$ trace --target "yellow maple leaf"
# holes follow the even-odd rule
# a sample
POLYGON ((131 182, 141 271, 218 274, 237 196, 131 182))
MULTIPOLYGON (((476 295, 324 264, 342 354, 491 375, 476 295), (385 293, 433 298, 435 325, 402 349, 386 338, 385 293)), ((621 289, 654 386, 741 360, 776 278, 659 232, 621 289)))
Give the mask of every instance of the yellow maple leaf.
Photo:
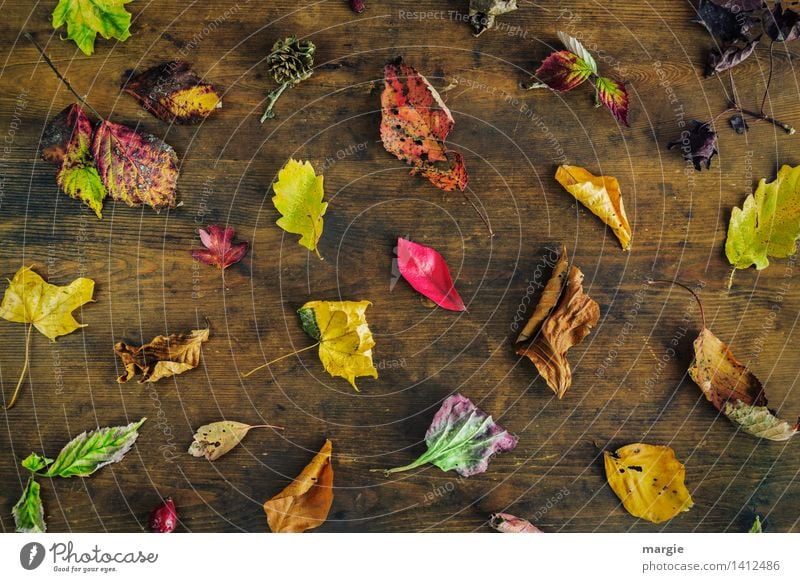
POLYGON ((558 168, 555 178, 565 189, 610 227, 619 240, 624 250, 629 250, 631 242, 631 229, 624 208, 618 180, 614 177, 604 176, 595 176, 581 167, 563 165, 558 168))
POLYGON ((27 370, 30 340, 30 330, 34 327, 44 335, 53 340, 60 336, 68 334, 85 325, 76 321, 72 314, 74 310, 91 301, 94 288, 94 281, 87 278, 78 278, 66 286, 58 286, 48 283, 30 267, 22 266, 10 281, 0 306, 0 317, 12 322, 29 324, 26 340, 26 355, 22 374, 7 408, 11 408, 15 403, 22 381, 27 370))
POLYGON ((312 166, 308 161, 302 162, 290 159, 278 174, 278 180, 272 185, 276 195, 271 200, 282 217, 275 223, 289 233, 302 235, 298 243, 306 248, 316 252, 320 256, 317 246, 323 231, 323 218, 328 206, 327 202, 323 202, 323 176, 317 176, 312 166))
POLYGON ((364 376, 378 377, 378 373, 372 362, 372 352, 375 342, 365 317, 365 310, 372 304, 368 301, 312 301, 307 303, 298 311, 305 331, 319 342, 319 357, 329 375, 345 378, 358 391, 355 381, 355 377, 364 376))
POLYGON ((604 456, 607 481, 628 512, 637 517, 656 523, 666 521, 681 512, 687 511, 694 505, 691 496, 684 483, 685 475, 685 467, 676 457, 674 452, 670 447, 638 443, 622 447, 613 453, 605 451, 604 456))

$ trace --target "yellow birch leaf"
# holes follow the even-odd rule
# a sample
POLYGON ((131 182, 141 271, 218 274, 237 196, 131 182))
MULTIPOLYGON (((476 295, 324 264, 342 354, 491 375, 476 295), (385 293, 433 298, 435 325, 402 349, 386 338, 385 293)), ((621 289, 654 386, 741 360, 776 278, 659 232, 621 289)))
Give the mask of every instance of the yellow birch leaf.
POLYGON ((614 177, 604 176, 595 176, 581 167, 563 165, 558 168, 555 178, 566 190, 610 227, 619 240, 624 250, 629 250, 631 243, 631 229, 624 208, 618 180, 614 177))
POLYGON ((272 185, 275 195, 271 200, 282 216, 276 223, 287 232, 301 235, 299 244, 310 250, 315 251, 320 256, 317 246, 323 231, 323 217, 328 206, 327 202, 323 202, 323 176, 317 176, 312 166, 308 161, 302 162, 290 159, 278 174, 278 180, 272 185))
POLYGON ((332 444, 328 439, 322 448, 296 479, 281 492, 263 504, 269 527, 274 533, 298 533, 318 527, 325 522, 333 501, 333 472, 331 460, 332 444))
POLYGON ((606 477, 609 484, 630 514, 654 523, 660 523, 690 509, 693 505, 690 493, 685 486, 685 467, 676 457, 674 452, 670 447, 638 443, 623 446, 614 453, 604 452, 606 477))
POLYGON ((358 391, 355 381, 356 377, 365 376, 378 377, 378 373, 372 362, 372 352, 375 342, 365 317, 365 310, 372 304, 368 301, 310 301, 298 310, 304 331, 319 342, 319 357, 326 371, 332 376, 344 377, 358 391))

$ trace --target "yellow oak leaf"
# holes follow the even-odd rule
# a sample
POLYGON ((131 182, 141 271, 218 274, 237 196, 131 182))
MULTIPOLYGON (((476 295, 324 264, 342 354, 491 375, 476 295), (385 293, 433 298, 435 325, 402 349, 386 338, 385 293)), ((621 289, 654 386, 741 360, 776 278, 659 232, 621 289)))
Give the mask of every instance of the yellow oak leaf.
POLYGON ((327 439, 321 450, 303 470, 299 476, 281 492, 263 504, 269 527, 274 533, 298 533, 318 527, 325 522, 333 501, 333 471, 331 459, 332 445, 327 439))
MULTIPOLYGON (((0 317, 9 321, 28 324, 53 341, 60 336, 68 334, 85 325, 77 322, 72 314, 74 310, 91 301, 94 288, 94 281, 87 278, 78 278, 66 286, 58 286, 48 283, 30 267, 22 266, 10 281, 0 306, 0 317)), ((26 339, 26 356, 22 374, 7 408, 11 408, 15 402, 28 365, 28 359, 30 340, 30 327, 26 339)))
POLYGON ((356 377, 365 376, 378 377, 378 373, 372 362, 372 352, 375 342, 365 317, 365 310, 372 304, 368 301, 312 301, 307 303, 298 311, 304 330, 319 343, 319 357, 325 369, 332 376, 344 377, 358 391, 355 381, 356 377))
POLYGON ((605 451, 604 456, 607 481, 626 509, 630 514, 654 523, 661 523, 694 506, 691 496, 684 483, 685 475, 685 467, 676 457, 674 452, 670 447, 638 443, 622 447, 613 453, 605 451))
POLYGON ((616 178, 607 176, 595 176, 581 167, 563 165, 558 168, 555 178, 566 190, 610 227, 619 240, 624 250, 629 250, 631 243, 631 228, 628 221, 621 196, 619 183, 616 178))
POLYGON ((302 162, 290 159, 278 174, 278 180, 272 185, 276 195, 271 200, 282 216, 276 223, 287 232, 302 235, 298 243, 306 248, 315 252, 320 256, 317 246, 323 231, 323 217, 328 206, 327 202, 323 202, 323 176, 317 176, 312 166, 308 161, 302 162))

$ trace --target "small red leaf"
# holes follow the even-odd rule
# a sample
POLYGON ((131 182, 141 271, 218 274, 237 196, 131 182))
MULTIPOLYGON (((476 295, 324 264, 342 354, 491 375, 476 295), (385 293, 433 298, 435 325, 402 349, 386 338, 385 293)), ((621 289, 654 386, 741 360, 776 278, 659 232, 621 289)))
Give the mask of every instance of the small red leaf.
POLYGON ((571 51, 563 50, 551 54, 545 59, 535 73, 536 78, 554 91, 564 92, 569 91, 580 85, 590 77, 592 72, 590 65, 571 51))
POLYGON ((598 100, 609 109, 613 116, 623 125, 628 126, 628 122, 629 98, 624 84, 605 77, 598 77, 596 81, 597 93, 598 100))
POLYGON ((111 197, 124 202, 131 207, 136 207, 146 204, 157 210, 176 206, 176 186, 178 175, 177 156, 173 148, 155 136, 142 132, 138 132, 126 126, 108 121, 103 121, 96 129, 92 145, 92 153, 95 159, 99 174, 111 197))
POLYGON ((454 311, 465 311, 466 307, 455 289, 447 264, 441 255, 434 249, 415 243, 403 238, 398 238, 398 266, 400 274, 404 277, 415 290, 432 300, 442 308, 454 311))
POLYGON ((460 154, 448 151, 444 143, 454 124, 451 113, 429 82, 412 67, 404 64, 400 58, 384 66, 384 88, 381 98, 382 111, 381 136, 385 149, 412 167, 411 173, 425 176, 440 189, 448 191, 465 189, 468 181, 467 172, 460 154))
POLYGON ((202 243, 207 249, 192 250, 192 256, 196 259, 209 265, 215 266, 220 269, 224 269, 231 265, 240 261, 246 254, 249 246, 248 242, 232 243, 236 231, 231 227, 225 228, 215 225, 209 225, 206 230, 200 229, 199 233, 202 243))

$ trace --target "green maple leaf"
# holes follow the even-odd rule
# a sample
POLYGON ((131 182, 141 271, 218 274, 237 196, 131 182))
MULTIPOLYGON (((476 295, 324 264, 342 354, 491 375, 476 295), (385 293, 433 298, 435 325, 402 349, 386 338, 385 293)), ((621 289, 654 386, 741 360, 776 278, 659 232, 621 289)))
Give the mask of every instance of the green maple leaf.
POLYGON ((278 181, 273 184, 273 189, 276 195, 271 200, 282 216, 276 224, 288 232, 301 235, 299 244, 319 254, 317 246, 323 231, 323 217, 328 206, 327 202, 323 202, 323 176, 317 176, 311 164, 290 159, 278 174, 278 181))
POLYGON ((132 0, 60 0, 52 14, 52 24, 55 29, 67 24, 67 38, 73 40, 86 55, 91 55, 94 50, 94 42, 98 33, 106 39, 115 38, 123 42, 130 36, 131 15, 123 6, 132 0))
POLYGON ((760 271, 769 265, 768 257, 785 258, 796 253, 796 242, 800 236, 800 167, 782 166, 775 181, 767 184, 765 179, 761 179, 755 193, 748 196, 741 208, 733 208, 726 241, 726 256, 735 269, 744 269, 754 265, 760 271))

